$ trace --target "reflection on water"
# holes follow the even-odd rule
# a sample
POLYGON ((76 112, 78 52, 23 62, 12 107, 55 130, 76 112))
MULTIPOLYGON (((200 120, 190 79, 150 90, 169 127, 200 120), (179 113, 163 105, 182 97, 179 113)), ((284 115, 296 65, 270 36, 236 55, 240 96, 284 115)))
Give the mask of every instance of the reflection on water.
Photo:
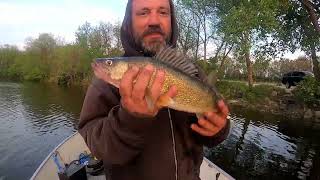
POLYGON ((244 111, 233 107, 233 128, 229 137, 224 143, 215 148, 209 149, 205 149, 205 154, 211 160, 238 179, 319 179, 320 147, 320 132, 319 124, 313 124, 308 122, 288 120, 282 117, 271 116, 267 116, 253 112, 244 111))
POLYGON ((63 140, 75 131, 76 125, 84 94, 79 88, 72 88, 66 89, 55 86, 35 84, 31 83, 22 84, 12 83, 5 83, 1 82, 0 85, 0 158, 0 179, 29 179, 36 168, 53 148, 63 140))
MULTIPOLYGON (((315 123, 300 121, 292 121, 284 118, 264 115, 242 110, 237 108, 232 108, 233 128, 228 138, 223 144, 211 149, 205 149, 205 153, 208 158, 237 179, 319 179, 320 165, 320 125, 315 123)), ((52 85, 45 85, 28 83, 24 84, 10 83, 0 82, 0 169, 0 179, 28 179, 43 160, 54 147, 71 134, 76 131, 77 121, 84 96, 84 91, 79 88, 63 88, 52 85)))
POLYGON ((48 133, 53 133, 63 127, 63 128, 72 129, 76 128, 76 120, 79 114, 80 109, 82 104, 84 93, 78 88, 64 88, 53 85, 38 85, 34 88, 35 84, 25 84, 22 89, 23 101, 23 105, 27 114, 25 114, 26 120, 29 121, 28 129, 32 129, 33 133, 43 134, 48 133))

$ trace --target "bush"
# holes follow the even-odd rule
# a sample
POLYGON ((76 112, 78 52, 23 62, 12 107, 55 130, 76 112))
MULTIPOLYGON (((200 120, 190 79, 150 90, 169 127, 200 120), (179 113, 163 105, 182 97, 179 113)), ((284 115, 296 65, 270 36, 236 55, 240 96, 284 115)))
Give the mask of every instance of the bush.
POLYGON ((259 97, 267 97, 271 95, 272 91, 276 90, 275 89, 274 86, 269 85, 265 85, 261 84, 263 85, 258 85, 254 86, 252 92, 255 93, 256 96, 259 97))
POLYGON ((249 89, 245 82, 237 81, 218 81, 216 85, 220 93, 226 98, 241 98, 243 97, 245 93, 249 91, 249 89))
POLYGON ((30 70, 24 73, 23 77, 25 80, 32 81, 41 81, 45 75, 46 74, 42 73, 44 72, 39 69, 41 68, 35 67, 30 70))
POLYGON ((270 98, 273 91, 275 91, 279 94, 283 94, 282 90, 272 85, 257 85, 252 88, 252 90, 250 90, 246 82, 242 81, 221 81, 217 82, 217 87, 219 91, 225 98, 230 99, 237 99, 241 98, 251 103, 262 103, 266 98, 270 98))
POLYGON ((302 102, 308 105, 309 106, 311 106, 315 104, 318 105, 320 105, 320 82, 319 82, 313 77, 308 77, 303 80, 304 81, 299 82, 296 88, 293 92, 294 95, 297 100, 302 102))

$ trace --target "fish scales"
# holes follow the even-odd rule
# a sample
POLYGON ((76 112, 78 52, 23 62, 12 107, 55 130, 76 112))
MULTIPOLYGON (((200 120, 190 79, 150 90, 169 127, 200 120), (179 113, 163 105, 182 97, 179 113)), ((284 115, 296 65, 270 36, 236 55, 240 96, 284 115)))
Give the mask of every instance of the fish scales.
POLYGON ((178 88, 178 93, 174 100, 175 100, 175 104, 171 106, 169 105, 171 108, 179 110, 186 110, 189 112, 205 112, 212 109, 214 105, 212 94, 209 89, 205 89, 205 86, 199 84, 201 83, 194 83, 193 79, 182 75, 177 72, 170 70, 166 70, 167 73, 162 92, 166 92, 170 86, 174 85, 178 88))
MULTIPOLYGON (((130 67, 135 66, 140 68, 144 67, 148 64, 152 64, 156 69, 160 69, 165 70, 166 74, 164 84, 161 93, 163 94, 168 91, 171 86, 175 85, 177 88, 178 94, 173 98, 173 102, 164 105, 170 108, 182 111, 193 113, 199 113, 199 114, 210 111, 216 111, 215 105, 215 101, 217 97, 215 92, 209 86, 198 79, 192 77, 178 69, 175 68, 160 61, 157 61, 152 58, 144 57, 121 57, 119 58, 113 58, 97 59, 97 67, 104 68, 106 74, 110 77, 108 81, 111 84, 119 88, 120 82, 124 74, 130 67), (99 64, 104 64, 103 66, 99 66, 99 64)), ((156 74, 156 72, 154 72, 148 86, 148 89, 152 85, 156 74)))

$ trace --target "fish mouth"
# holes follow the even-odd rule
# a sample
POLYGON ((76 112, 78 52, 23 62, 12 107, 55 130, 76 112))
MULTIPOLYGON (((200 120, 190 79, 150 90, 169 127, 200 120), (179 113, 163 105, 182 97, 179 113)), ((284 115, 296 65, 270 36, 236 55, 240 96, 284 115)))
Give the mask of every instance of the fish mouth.
POLYGON ((101 62, 95 62, 91 64, 95 77, 101 80, 118 88, 119 88, 120 84, 120 78, 119 80, 112 78, 112 75, 109 69, 109 68, 105 63, 101 62))
POLYGON ((112 80, 110 76, 110 74, 108 70, 104 67, 105 65, 103 63, 99 62, 95 62, 91 64, 94 74, 97 78, 105 81, 108 82, 112 80))

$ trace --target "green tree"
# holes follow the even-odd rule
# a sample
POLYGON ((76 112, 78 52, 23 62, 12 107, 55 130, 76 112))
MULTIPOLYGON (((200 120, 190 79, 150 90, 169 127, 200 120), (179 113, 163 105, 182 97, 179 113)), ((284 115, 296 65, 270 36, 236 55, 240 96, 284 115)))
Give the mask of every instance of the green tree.
MULTIPOLYGON (((120 22, 116 22, 113 26, 113 31, 114 45, 114 49, 117 49, 119 52, 123 52, 123 49, 121 39, 121 24, 120 22)), ((124 53, 120 53, 122 54, 124 53)))
POLYGON ((86 22, 84 22, 86 23, 80 26, 75 34, 76 36, 76 44, 79 44, 81 47, 86 48, 88 49, 90 45, 89 42, 89 38, 93 28, 92 27, 90 23, 86 22))
POLYGON ((256 58, 254 63, 253 66, 255 77, 260 79, 263 80, 267 80, 265 79, 269 78, 270 74, 269 75, 268 70, 270 65, 271 59, 269 58, 263 57, 265 56, 261 56, 256 58))
POLYGON ((190 15, 195 23, 192 24, 194 30, 196 34, 196 43, 195 58, 198 59, 198 54, 200 51, 200 47, 202 44, 203 48, 203 58, 206 62, 208 54, 208 45, 213 38, 214 37, 215 25, 216 21, 215 12, 215 4, 213 0, 182 0, 178 1, 182 6, 182 8, 186 8, 188 13, 190 13, 190 15))
POLYGON ((320 2, 316 0, 299 0, 299 1, 309 14, 309 18, 315 29, 319 34, 320 32, 319 20, 320 8, 320 2))
POLYGON ((67 73, 67 79, 71 81, 76 78, 76 71, 83 72, 86 76, 91 69, 90 64, 94 58, 100 57, 104 55, 108 46, 109 42, 109 37, 107 24, 101 23, 97 26, 92 26, 87 22, 80 26, 75 34, 76 36, 76 42, 75 47, 78 47, 78 52, 72 50, 71 64, 79 70, 70 71, 73 73, 67 73), (76 61, 78 63, 76 66, 76 61))
POLYGON ((217 8, 217 12, 219 19, 218 27, 220 32, 224 33, 228 39, 228 40, 234 43, 237 54, 245 59, 247 70, 247 76, 248 82, 250 89, 252 89, 253 83, 253 64, 251 58, 252 53, 254 46, 258 46, 258 42, 264 40, 268 38, 270 34, 277 30, 278 26, 278 22, 276 18, 277 13, 281 3, 277 0, 258 0, 254 1, 240 0, 236 1, 228 0, 229 1, 221 0, 216 0, 217 8))
POLYGON ((45 33, 41 33, 36 39, 28 38, 26 41, 26 51, 28 55, 31 59, 33 55, 33 60, 36 64, 35 65, 37 69, 36 72, 41 72, 45 77, 49 75, 51 70, 50 65, 51 61, 53 61, 55 48, 57 48, 57 42, 55 38, 52 34, 45 33), (37 63, 35 62, 38 61, 37 63))
MULTIPOLYGON (((4 45, 2 46, 0 46, 0 77, 7 78, 11 72, 10 73, 10 68, 14 65, 16 57, 20 54, 18 49, 16 46, 4 45)), ((17 72, 12 73, 17 75, 18 77, 17 72)))
MULTIPOLYGON (((190 13, 189 9, 185 8, 181 2, 177 2, 176 7, 177 20, 179 28, 178 47, 182 50, 184 54, 186 54, 191 50, 192 52, 197 50, 197 45, 198 37, 197 30, 196 28, 198 23, 197 23, 195 18, 191 12, 190 13)), ((194 58, 197 59, 197 57, 194 58)))
MULTIPOLYGON (((307 53, 311 57, 313 65, 313 71, 317 80, 320 81, 320 74, 319 61, 316 52, 320 50, 320 34, 317 30, 317 23, 313 19, 311 14, 309 17, 310 11, 306 10, 305 6, 302 2, 307 3, 303 0, 289 0, 286 6, 283 6, 279 15, 279 19, 281 27, 278 33, 276 34, 279 41, 280 46, 284 47, 291 50, 293 53, 297 49, 301 49, 307 53)), ((319 1, 317 5, 316 5, 314 1, 313 5, 317 6, 317 11, 312 11, 316 17, 320 14, 319 5, 319 1)), ((308 1, 308 2, 312 4, 312 1, 308 1)))

